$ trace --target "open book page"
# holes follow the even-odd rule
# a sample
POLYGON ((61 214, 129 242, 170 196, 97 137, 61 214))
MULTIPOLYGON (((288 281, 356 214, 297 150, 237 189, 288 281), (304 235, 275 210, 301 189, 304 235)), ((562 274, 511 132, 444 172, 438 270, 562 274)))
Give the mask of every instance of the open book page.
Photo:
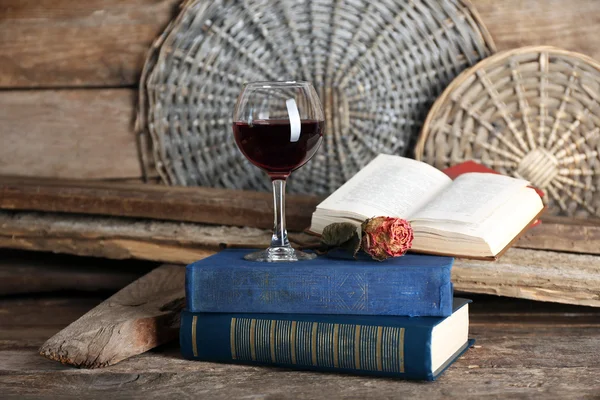
POLYGON ((447 221, 458 222, 468 224, 476 224, 480 223, 493 213, 496 209, 506 203, 520 189, 530 184, 526 181, 502 175, 483 173, 468 173, 460 176, 444 191, 412 216, 411 220, 415 221, 424 220, 447 221))
POLYGON ((541 198, 536 191, 528 187, 523 186, 515 191, 505 203, 493 211, 489 216, 475 224, 445 221, 420 220, 412 222, 415 232, 415 239, 413 243, 413 250, 429 252, 433 249, 440 254, 451 254, 456 256, 479 257, 493 257, 500 253, 513 239, 517 237, 534 218, 542 211, 544 206, 541 198))
POLYGON ((442 172, 422 162, 406 158, 382 154, 378 156, 346 183, 320 204, 317 208, 321 210, 328 210, 337 215, 354 215, 359 216, 363 219, 381 215, 408 218, 411 214, 436 197, 446 188, 451 185, 451 180, 442 172))

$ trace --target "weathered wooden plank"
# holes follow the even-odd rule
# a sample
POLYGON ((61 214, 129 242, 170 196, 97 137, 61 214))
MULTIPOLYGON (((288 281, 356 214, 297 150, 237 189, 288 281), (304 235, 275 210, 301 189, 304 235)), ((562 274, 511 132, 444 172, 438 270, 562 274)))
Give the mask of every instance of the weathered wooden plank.
MULTIPOLYGON (((149 2, 142 0, 90 0, 86 1, 66 0, 45 0, 34 2, 23 2, 19 0, 4 0, 0 5, 0 87, 128 86, 137 84, 147 49, 175 14, 179 0, 158 0, 149 2)), ((500 50, 534 44, 549 44, 581 52, 600 59, 600 47, 596 39, 600 33, 600 12, 595 0, 506 0, 501 2, 492 0, 472 0, 500 50)))
POLYGON ((3 0, 0 4, 0 88, 24 87, 133 86, 137 84, 147 50, 155 37, 159 35, 175 13, 180 0, 88 0, 84 1, 70 0, 42 0, 25 2, 21 0, 3 0))
POLYGON ((60 291, 78 291, 93 292, 106 291, 115 292, 151 270, 157 264, 151 263, 130 261, 126 262, 118 262, 102 259, 52 255, 26 252, 2 251, 0 255, 0 296, 5 295, 44 293, 60 291))
POLYGON ((456 290, 474 293, 481 293, 543 301, 583 305, 600 307, 600 257, 591 255, 570 254, 566 253, 520 249, 512 248, 501 259, 495 262, 485 262, 474 260, 457 259, 452 270, 452 278, 456 290))
POLYGON ((490 32, 499 51, 529 45, 551 45, 586 54, 600 60, 600 44, 597 39, 600 35, 600 6, 596 0, 471 0, 479 12, 484 23, 490 32))
MULTIPOLYGON (((471 305, 471 332, 481 343, 481 338, 488 337, 491 342, 493 337, 510 338, 544 337, 560 335, 575 340, 597 334, 600 323, 600 309, 554 303, 545 303, 483 295, 462 295, 475 300, 471 305)), ((54 296, 33 297, 12 297, 0 299, 0 350, 30 349, 32 354, 51 336, 104 300, 97 295, 60 297, 54 296)), ((20 372, 41 367, 39 357, 32 355, 33 363, 13 360, 15 364, 20 366, 20 372)), ((160 362, 160 358, 152 358, 146 362, 160 362)), ((559 357, 556 361, 562 364, 566 361, 559 357)), ((178 357, 176 348, 172 357, 178 357)), ((162 368, 167 369, 169 364, 162 368)))
POLYGON ((0 91, 0 134, 2 138, 0 149, 0 174, 10 175, 81 179, 107 179, 140 178, 142 173, 137 151, 136 138, 132 131, 134 99, 135 94, 133 89, 104 89, 94 90, 0 91))
MULTIPOLYGON (((106 299, 106 295, 103 296, 98 293, 93 293, 88 295, 70 293, 72 294, 66 294, 19 296, 0 297, 0 332, 4 332, 6 328, 18 328, 31 327, 52 326, 57 328, 57 330, 63 328, 106 299), (39 311, 44 309, 44 313, 39 311)), ((31 345, 37 349, 47 338, 47 336, 44 340, 31 345)), ((19 339, 18 334, 12 333, 15 335, 12 339, 19 339)))
POLYGON ((114 217, 101 217, 81 215, 0 211, 0 248, 42 251, 117 259, 127 259, 132 258, 184 264, 212 255, 224 247, 238 247, 242 246, 262 248, 268 246, 271 235, 270 231, 253 228, 245 228, 201 225, 190 223, 139 220, 114 217))
POLYGON ((477 339, 477 344, 443 374, 437 383, 427 384, 336 374, 301 372, 283 369, 185 361, 180 357, 177 342, 131 358, 105 369, 77 370, 47 360, 37 355, 34 329, 46 333, 48 324, 53 327, 68 323, 85 309, 81 305, 94 306, 90 298, 52 299, 0 299, 0 384, 3 398, 77 398, 84 390, 88 398, 105 397, 108 390, 113 398, 134 398, 197 397, 222 399, 243 397, 296 399, 313 398, 387 398, 408 397, 416 399, 445 398, 471 399, 488 398, 528 398, 561 399, 593 398, 600 390, 600 370, 597 364, 597 349, 600 344, 600 318, 597 309, 482 296, 477 296, 471 307, 471 336, 477 339))
MULTIPOLYGON (((151 399, 161 399, 170 397, 224 399, 242 398, 277 399, 313 399, 317 398, 388 399, 400 398, 423 399, 480 399, 484 398, 555 399, 594 399, 600 389, 597 377, 600 373, 598 366, 577 367, 531 368, 512 366, 482 365, 468 353, 465 358, 450 367, 438 381, 428 384, 390 379, 310 372, 301 372, 263 367, 252 367, 198 362, 196 367, 187 367, 191 363, 177 359, 175 354, 168 358, 164 357, 156 368, 139 370, 132 368, 127 372, 116 372, 112 369, 81 372, 54 370, 48 366, 42 371, 0 374, 0 384, 3 388, 3 398, 10 399, 37 398, 45 399, 66 398, 75 398, 85 391, 86 397, 101 398, 109 391, 114 398, 151 399), (176 372, 164 371, 165 363, 172 365, 176 372)), ((513 350, 508 352, 515 358, 532 357, 533 352, 513 350)), ((553 346, 541 347, 536 345, 535 351, 552 351, 553 346)), ((140 362, 148 361, 148 356, 141 356, 140 362)), ((15 358, 15 354, 6 354, 6 358, 15 358)))
MULTIPOLYGON (((263 228, 268 229, 272 224, 272 203, 271 194, 247 191, 236 191, 212 188, 199 188, 171 187, 162 185, 109 183, 103 182, 88 182, 0 176, 0 208, 12 210, 31 210, 135 217, 263 228)), ((595 219, 581 220, 548 216, 541 225, 530 230, 517 242, 516 247, 594 254, 600 254, 600 220, 595 219)), ((293 231, 301 231, 309 226, 312 213, 322 199, 318 197, 292 195, 287 197, 286 209, 288 228, 293 231)))
POLYGON ((392 379, 381 379, 340 374, 300 372, 283 369, 184 361, 179 357, 177 349, 164 350, 135 357, 107 369, 88 371, 65 371, 57 365, 52 366, 35 359, 33 355, 24 351, 0 352, 0 357, 6 361, 1 369, 9 373, 0 374, 0 384, 4 389, 3 394, 12 398, 25 395, 41 395, 51 399, 53 395, 75 396, 85 390, 87 396, 100 396, 108 390, 117 398, 160 398, 171 397, 225 399, 250 397, 255 398, 300 399, 325 398, 390 398, 409 397, 413 399, 447 398, 468 399, 493 398, 524 398, 569 399, 592 398, 600 389, 598 378, 600 370, 592 359, 593 347, 600 344, 599 336, 590 336, 583 341, 587 345, 582 349, 569 352, 558 358, 568 362, 545 366, 543 360, 551 360, 563 338, 558 335, 551 338, 539 340, 532 336, 529 340, 505 338, 488 347, 485 343, 467 352, 465 356, 447 370, 436 383, 426 385, 392 379), (548 355, 541 359, 537 354, 548 355))
MULTIPOLYGON (((135 217, 226 225, 255 227, 269 229, 273 224, 273 201, 271 193, 198 187, 171 187, 163 185, 106 183, 102 182, 60 181, 30 178, 0 177, 0 209, 31 210, 135 217)), ((321 199, 313 196, 289 195, 286 200, 286 217, 288 229, 300 231, 309 226, 312 213, 321 199)))
POLYGON ((535 249, 561 251, 590 254, 600 254, 600 219, 592 218, 585 220, 551 216, 541 218, 543 223, 531 229, 522 236, 516 244, 517 247, 535 249))
MULTIPOLYGON (((202 225, 161 221, 136 220, 124 218, 45 213, 0 211, 0 247, 52 252, 120 259, 134 258, 184 264, 209 256, 224 247, 267 247, 270 236, 270 231, 260 229, 202 225)), ((453 269, 455 289, 473 293, 482 293, 521 298, 600 307, 600 256, 512 248, 498 262, 457 260, 453 269)), ((305 242, 306 234, 294 234, 291 239, 297 242, 305 242)))
MULTIPOLYGON (((100 293, 92 293, 85 296, 80 296, 72 294, 67 297, 56 295, 49 295, 33 297, 19 296, 11 296, 0 299, 0 350, 13 350, 26 348, 33 354, 40 358, 36 350, 50 337, 103 301, 107 296, 100 297, 100 293)), ((57 363, 47 361, 52 364, 57 363)))
POLYGON ((185 297, 184 288, 185 269, 181 266, 163 265, 129 285, 93 309, 48 340, 40 349, 40 354, 55 361, 84 368, 96 368, 111 365, 129 357, 136 355, 176 338, 178 333, 179 313, 183 307, 185 297))

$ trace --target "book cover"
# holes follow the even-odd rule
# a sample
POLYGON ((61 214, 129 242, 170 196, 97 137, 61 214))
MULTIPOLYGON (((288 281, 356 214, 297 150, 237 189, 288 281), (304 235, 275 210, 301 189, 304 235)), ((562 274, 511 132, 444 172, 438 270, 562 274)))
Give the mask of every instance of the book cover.
MULTIPOLYGON (((448 318, 422 317, 418 318, 381 316, 280 314, 198 313, 183 310, 181 319, 180 340, 182 356, 187 359, 217 362, 267 365, 299 369, 385 376, 419 380, 434 380, 472 344, 468 339, 468 314, 463 338, 450 349, 449 356, 433 366, 432 344, 433 328, 448 318)), ((463 299, 455 299, 455 310, 459 309, 470 301, 463 299)))
POLYGON ((452 312, 453 290, 451 280, 451 269, 454 258, 422 255, 408 255, 383 261, 338 259, 322 256, 313 260, 294 263, 266 263, 247 261, 242 258, 249 249, 230 249, 186 266, 186 308, 193 312, 282 313, 371 315, 420 316, 449 316, 452 312))

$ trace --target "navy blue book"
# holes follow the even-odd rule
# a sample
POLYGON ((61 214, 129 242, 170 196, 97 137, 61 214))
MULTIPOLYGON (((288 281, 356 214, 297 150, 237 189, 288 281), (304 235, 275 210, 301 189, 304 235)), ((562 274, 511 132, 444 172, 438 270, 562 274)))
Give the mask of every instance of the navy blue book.
POLYGON ((299 369, 385 376, 419 380, 434 380, 474 342, 468 340, 469 317, 468 312, 468 299, 455 299, 454 313, 446 318, 427 317, 362 316, 350 315, 262 314, 218 313, 195 313, 187 311, 182 311, 180 337, 181 351, 184 358, 203 361, 266 365, 299 369))
POLYGON ((227 250, 187 266, 186 273, 186 308, 193 312, 275 313, 419 316, 449 316, 452 311, 453 290, 451 280, 451 269, 454 258, 448 257, 410 254, 380 262, 369 260, 360 261, 319 257, 313 260, 293 263, 272 263, 247 261, 242 258, 249 250, 227 250))

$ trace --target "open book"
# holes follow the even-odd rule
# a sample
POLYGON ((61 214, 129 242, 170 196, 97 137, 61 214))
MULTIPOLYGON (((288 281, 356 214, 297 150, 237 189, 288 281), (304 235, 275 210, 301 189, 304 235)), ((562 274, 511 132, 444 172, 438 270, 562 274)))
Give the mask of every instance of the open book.
POLYGON ((366 219, 377 216, 387 216, 404 218, 411 222, 414 232, 412 251, 468 258, 495 259, 540 215, 544 208, 541 198, 527 181, 502 175, 485 173, 464 173, 452 181, 446 174, 423 162, 397 156, 379 155, 364 168, 320 204, 313 214, 310 232, 321 234, 326 225, 338 222, 350 222, 359 225, 366 219))

